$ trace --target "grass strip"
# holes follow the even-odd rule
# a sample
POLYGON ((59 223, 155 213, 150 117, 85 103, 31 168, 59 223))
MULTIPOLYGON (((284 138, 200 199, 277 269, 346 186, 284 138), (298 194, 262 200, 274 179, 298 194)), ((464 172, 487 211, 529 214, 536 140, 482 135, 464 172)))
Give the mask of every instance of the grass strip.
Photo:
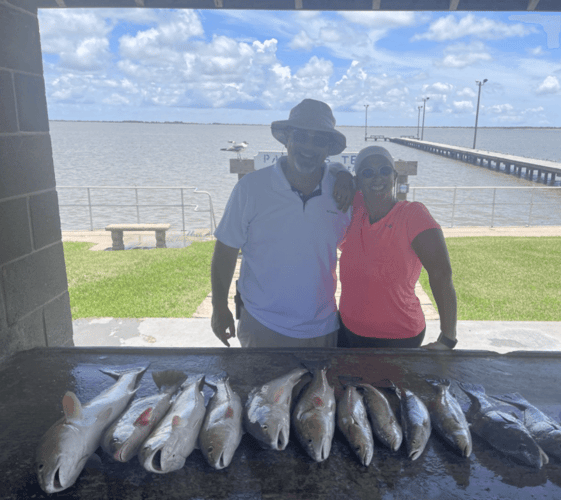
POLYGON ((188 248, 173 249, 130 250, 117 252, 90 252, 91 243, 64 242, 64 248, 72 315, 73 319, 93 317, 123 317, 130 318, 153 317, 191 317, 201 303, 211 290, 210 277, 210 265, 215 242, 194 242, 188 248))
MULTIPOLYGON (((561 237, 457 237, 446 239, 453 272, 453 280, 457 295, 459 320, 524 321, 561 321, 561 289, 559 273, 561 266, 561 237)), ((427 272, 423 269, 420 279, 421 285, 436 306, 430 287, 427 272)))

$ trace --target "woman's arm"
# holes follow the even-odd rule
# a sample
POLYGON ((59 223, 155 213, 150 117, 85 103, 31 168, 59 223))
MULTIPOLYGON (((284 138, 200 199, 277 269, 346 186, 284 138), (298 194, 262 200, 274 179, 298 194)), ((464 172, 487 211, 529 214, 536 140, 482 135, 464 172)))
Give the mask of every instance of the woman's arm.
MULTIPOLYGON (((411 245, 428 274, 431 289, 437 305, 440 318, 441 335, 452 340, 456 339, 457 308, 456 295, 452 280, 452 271, 448 252, 442 230, 438 228, 434 228, 423 231, 415 237, 411 245)), ((445 345, 437 341, 423 347, 434 349, 449 349, 445 345)))

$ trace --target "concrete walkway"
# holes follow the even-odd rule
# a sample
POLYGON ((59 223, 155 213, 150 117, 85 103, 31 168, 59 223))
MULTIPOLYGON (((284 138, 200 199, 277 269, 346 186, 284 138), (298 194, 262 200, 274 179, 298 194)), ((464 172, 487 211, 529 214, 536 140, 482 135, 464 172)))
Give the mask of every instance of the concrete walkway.
MULTIPOLYGON (((75 320, 73 324, 75 346, 124 346, 157 347, 224 347, 210 329, 211 303, 210 293, 198 308, 192 318, 147 318, 137 319, 115 318, 94 318, 75 320)), ((561 351, 561 322, 458 321, 457 330, 458 342, 457 349, 493 351, 503 353, 520 350, 535 351, 561 351)), ((445 237, 511 236, 525 237, 561 236, 561 226, 535 226, 531 227, 465 227, 443 228, 445 237)), ((420 300, 427 321, 426 344, 436 340, 440 332, 438 313, 418 282, 415 291, 420 300)), ((73 231, 63 233, 63 241, 84 241, 96 243, 92 250, 104 250, 112 248, 110 233, 105 231, 73 231)), ((125 249, 155 247, 155 235, 125 233, 125 249)), ((166 239, 169 247, 183 247, 193 241, 209 238, 208 232, 184 236, 180 233, 167 232, 166 239)), ((229 295, 230 310, 234 311, 235 280, 239 277, 239 258, 229 295)), ((240 347, 237 337, 230 342, 231 347, 240 347)), ((340 283, 338 282, 336 297, 338 302, 340 294, 340 283)))

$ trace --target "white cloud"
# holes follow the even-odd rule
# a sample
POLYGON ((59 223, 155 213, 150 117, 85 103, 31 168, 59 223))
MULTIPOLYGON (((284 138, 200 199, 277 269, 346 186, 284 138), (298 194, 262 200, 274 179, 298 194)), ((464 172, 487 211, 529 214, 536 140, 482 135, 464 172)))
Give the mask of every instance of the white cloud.
POLYGON ((476 96, 477 95, 475 91, 472 89, 468 87, 465 87, 461 90, 457 91, 457 95, 460 97, 470 97, 472 98, 476 96))
POLYGON ((454 111, 458 113, 470 113, 474 110, 474 106, 472 102, 470 101, 455 101, 452 103, 454 111))
POLYGON ((534 56, 539 56, 544 54, 544 51, 542 47, 540 46, 538 46, 534 48, 529 48, 527 49, 528 53, 529 53, 534 56))
POLYGON ((299 49, 308 51, 312 49, 314 45, 314 41, 310 38, 306 32, 302 30, 293 38, 289 44, 289 47, 295 50, 299 50, 299 49))
POLYGON ((478 17, 470 13, 464 17, 457 20, 456 15, 450 15, 440 18, 430 25, 428 32, 416 35, 412 39, 413 41, 427 39, 425 40, 440 41, 453 40, 468 36, 484 39, 502 39, 510 37, 522 37, 532 33, 536 32, 535 28, 525 25, 519 23, 515 24, 508 24, 483 17, 478 17))
POLYGON ((557 77, 553 76, 547 76, 543 82, 539 86, 536 91, 537 94, 556 94, 561 90, 561 86, 557 77))
POLYGON ((445 83, 439 82, 429 85, 423 85, 422 89, 423 93, 436 94, 449 94, 453 91, 454 87, 452 84, 445 83))
POLYGON ((125 105, 130 103, 129 99, 119 94, 115 93, 113 93, 110 97, 103 99, 102 102, 109 105, 116 105, 116 106, 125 104, 125 105))
POLYGON ((463 68, 477 63, 481 61, 488 61, 493 59, 487 51, 483 43, 477 41, 470 44, 459 43, 449 46, 444 50, 445 56, 442 60, 435 63, 438 66, 450 68, 463 68))

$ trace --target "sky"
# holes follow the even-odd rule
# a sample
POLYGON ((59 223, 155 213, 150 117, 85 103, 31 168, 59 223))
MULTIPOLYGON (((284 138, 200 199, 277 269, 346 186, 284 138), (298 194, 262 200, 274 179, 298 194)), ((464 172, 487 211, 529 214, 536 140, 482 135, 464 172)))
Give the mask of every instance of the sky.
POLYGON ((288 118, 289 110, 304 98, 314 98, 330 104, 339 125, 374 126, 416 126, 425 104, 425 126, 474 126, 479 93, 481 89, 478 126, 499 127, 561 127, 561 13, 491 12, 352 12, 127 9, 39 9, 39 20, 49 118, 53 120, 82 120, 265 124, 288 118))

